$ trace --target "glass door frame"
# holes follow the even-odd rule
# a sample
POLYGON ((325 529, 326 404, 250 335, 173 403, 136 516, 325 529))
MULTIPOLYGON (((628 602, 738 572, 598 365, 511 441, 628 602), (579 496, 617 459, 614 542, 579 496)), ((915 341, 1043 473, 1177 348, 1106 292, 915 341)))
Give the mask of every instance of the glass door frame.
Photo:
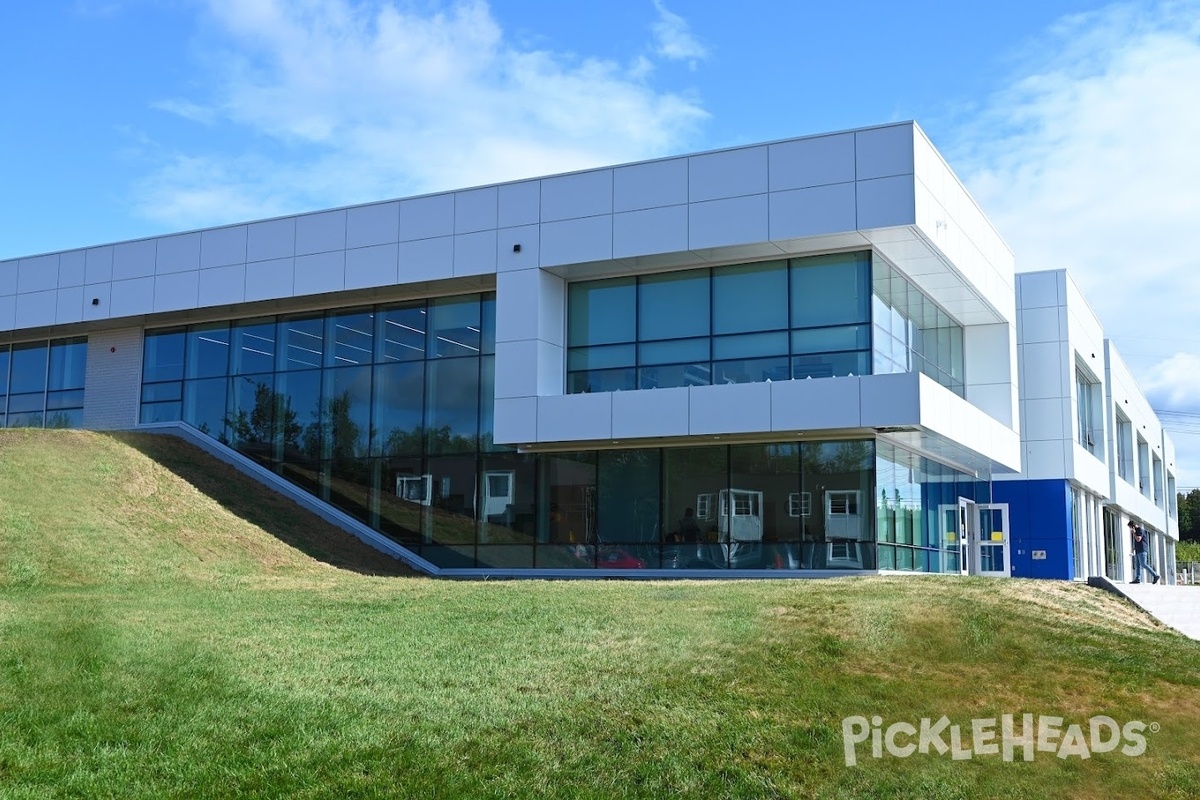
POLYGON ((971 550, 974 557, 972 574, 993 577, 1011 577, 1011 537, 1009 507, 1007 503, 978 503, 972 504, 971 515, 973 525, 971 550), (1000 570, 982 570, 984 546, 991 547, 1001 546, 1003 555, 1003 564, 1000 570), (981 521, 981 515, 999 511, 1000 531, 994 530, 994 526, 988 525, 989 538, 985 541, 982 535, 984 526, 981 521), (999 541, 994 537, 997 532, 1001 534, 999 541))

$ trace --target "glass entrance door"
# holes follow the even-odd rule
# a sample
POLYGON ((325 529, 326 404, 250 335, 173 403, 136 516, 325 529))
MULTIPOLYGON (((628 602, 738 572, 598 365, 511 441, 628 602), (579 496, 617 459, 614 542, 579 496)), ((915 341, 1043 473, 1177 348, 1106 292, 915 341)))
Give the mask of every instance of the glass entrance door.
POLYGON ((1008 504, 972 504, 973 508, 972 520, 975 524, 975 530, 971 531, 974 546, 972 550, 973 560, 971 574, 998 577, 1010 577, 1010 560, 1008 510, 1008 504))
POLYGON ((969 529, 972 516, 970 510, 973 504, 965 498, 959 498, 956 504, 952 505, 947 504, 939 506, 942 564, 942 572, 946 574, 969 574, 971 560, 970 545, 971 539, 969 529))
POLYGON ((972 574, 977 559, 972 551, 971 544, 973 539, 972 532, 972 509, 976 505, 966 498, 959 498, 957 504, 957 526, 959 558, 959 573, 963 575, 972 574))

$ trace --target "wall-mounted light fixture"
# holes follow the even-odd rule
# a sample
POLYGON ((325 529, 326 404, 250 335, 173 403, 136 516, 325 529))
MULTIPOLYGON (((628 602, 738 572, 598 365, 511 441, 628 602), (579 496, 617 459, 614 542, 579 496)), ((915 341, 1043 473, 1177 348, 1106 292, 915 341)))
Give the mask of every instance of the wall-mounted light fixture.
POLYGON ((521 252, 521 246, 519 243, 513 245, 513 253, 517 253, 521 252))
POLYGON ((100 302, 98 298, 93 298, 90 303, 94 306, 98 306, 100 302))

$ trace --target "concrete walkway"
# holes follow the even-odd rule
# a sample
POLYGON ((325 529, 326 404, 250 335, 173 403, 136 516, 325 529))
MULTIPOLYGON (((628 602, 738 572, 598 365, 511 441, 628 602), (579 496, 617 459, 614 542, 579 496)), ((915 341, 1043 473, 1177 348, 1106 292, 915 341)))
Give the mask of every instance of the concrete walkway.
POLYGON ((1126 598, 1166 625, 1195 640, 1200 641, 1200 586, 1173 586, 1145 583, 1138 584, 1115 583, 1105 578, 1093 577, 1088 579, 1088 584, 1108 591, 1126 598))

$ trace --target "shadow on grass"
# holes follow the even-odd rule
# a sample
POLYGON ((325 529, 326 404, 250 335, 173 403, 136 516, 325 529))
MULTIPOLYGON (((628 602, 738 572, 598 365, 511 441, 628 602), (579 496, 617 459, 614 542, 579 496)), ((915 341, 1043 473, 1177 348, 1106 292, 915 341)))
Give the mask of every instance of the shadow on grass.
POLYGON ((142 453, 220 504, 228 511, 314 559, 359 574, 378 576, 411 576, 419 574, 399 560, 375 549, 290 500, 189 443, 170 435, 113 432, 105 435, 142 453))

